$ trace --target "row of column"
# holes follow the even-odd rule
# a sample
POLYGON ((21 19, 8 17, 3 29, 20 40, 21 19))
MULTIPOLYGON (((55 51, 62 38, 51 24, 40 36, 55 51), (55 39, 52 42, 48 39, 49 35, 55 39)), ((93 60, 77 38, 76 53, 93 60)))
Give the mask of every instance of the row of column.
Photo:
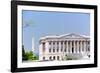
POLYGON ((48 48, 53 49, 57 49, 55 50, 59 49, 59 51, 65 53, 63 52, 67 53, 65 52, 70 53, 78 53, 82 52, 80 53, 88 51, 87 49, 89 44, 87 42, 89 41, 70 41, 56 42, 52 42, 54 41, 50 42, 49 46, 51 46, 48 48))

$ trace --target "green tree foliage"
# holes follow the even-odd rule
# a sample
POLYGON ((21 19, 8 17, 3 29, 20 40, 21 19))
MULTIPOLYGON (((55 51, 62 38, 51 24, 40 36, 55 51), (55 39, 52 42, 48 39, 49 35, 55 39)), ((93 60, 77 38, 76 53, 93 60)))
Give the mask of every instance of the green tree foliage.
POLYGON ((22 46, 22 60, 27 60, 25 53, 24 46, 23 44, 22 46))
POLYGON ((33 54, 33 56, 34 60, 38 60, 39 58, 37 55, 33 54))
POLYGON ((32 51, 26 52, 25 53, 24 46, 22 46, 22 59, 23 61, 28 60, 38 60, 39 59, 37 55, 35 55, 32 51))
POLYGON ((38 56, 35 55, 35 53, 34 55, 32 51, 28 51, 30 52, 26 52, 25 55, 28 61, 29 60, 38 60, 38 56))
POLYGON ((33 60, 33 54, 31 50, 30 52, 26 52, 25 55, 28 61, 29 60, 33 60))

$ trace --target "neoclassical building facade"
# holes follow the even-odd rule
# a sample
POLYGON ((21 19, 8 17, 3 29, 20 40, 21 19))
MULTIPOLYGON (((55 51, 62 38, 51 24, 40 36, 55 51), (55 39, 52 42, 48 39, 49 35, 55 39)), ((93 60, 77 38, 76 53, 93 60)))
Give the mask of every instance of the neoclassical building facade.
POLYGON ((81 35, 72 33, 70 34, 59 35, 53 36, 47 36, 40 38, 39 47, 39 60, 42 61, 61 60, 66 60, 67 56, 68 58, 69 56, 74 58, 75 57, 79 59, 86 57, 89 58, 90 56, 90 40, 89 36, 81 35))

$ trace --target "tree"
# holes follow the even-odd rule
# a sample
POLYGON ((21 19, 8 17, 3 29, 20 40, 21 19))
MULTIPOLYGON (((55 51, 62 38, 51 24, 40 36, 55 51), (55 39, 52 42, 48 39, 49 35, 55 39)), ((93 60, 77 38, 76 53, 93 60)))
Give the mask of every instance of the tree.
POLYGON ((33 54, 33 56, 34 60, 38 60, 40 58, 35 54, 33 54))
POLYGON ((26 51, 25 55, 28 61, 29 60, 34 60, 33 56, 33 52, 31 51, 27 52, 26 51))
POLYGON ((33 60, 38 60, 39 59, 38 56, 31 51, 29 51, 25 52, 24 45, 22 45, 22 61, 33 60))
POLYGON ((38 60, 39 59, 37 55, 33 54, 33 52, 31 51, 27 52, 25 52, 23 59, 24 60, 38 60))
POLYGON ((22 45, 22 60, 27 60, 26 57, 24 47, 24 45, 22 45))

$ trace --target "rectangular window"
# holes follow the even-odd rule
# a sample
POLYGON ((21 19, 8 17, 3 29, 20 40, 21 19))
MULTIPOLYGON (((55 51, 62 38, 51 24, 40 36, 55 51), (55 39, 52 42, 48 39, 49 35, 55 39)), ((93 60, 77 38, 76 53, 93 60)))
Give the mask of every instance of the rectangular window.
POLYGON ((53 52, 55 52, 55 49, 53 49, 53 52))
POLYGON ((57 56, 57 60, 59 60, 59 56, 57 56))
POLYGON ((62 47, 61 49, 61 53, 63 51, 62 47))
POLYGON ((59 48, 57 48, 57 52, 59 52, 59 48))
POLYGON ((50 47, 49 52, 51 52, 51 48, 50 47))
POLYGON ((43 52, 45 52, 45 43, 43 43, 43 52))

